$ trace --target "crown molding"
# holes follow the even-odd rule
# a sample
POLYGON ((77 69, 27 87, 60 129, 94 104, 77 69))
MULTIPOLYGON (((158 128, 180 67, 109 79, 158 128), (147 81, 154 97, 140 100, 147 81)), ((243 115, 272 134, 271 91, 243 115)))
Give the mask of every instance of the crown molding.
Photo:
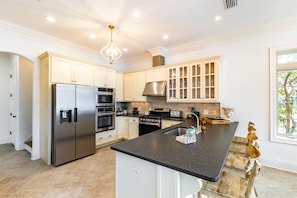
MULTIPOLYGON (((93 60, 97 63, 104 65, 110 65, 99 55, 99 51, 98 51, 88 48, 60 39, 57 38, 31 29, 1 20, 0 21, 0 28, 1 32, 5 32, 9 35, 11 35, 38 43, 41 43, 42 45, 46 45, 63 50, 69 52, 69 54, 78 54, 83 56, 84 57, 88 57, 92 60, 93 60)), ((123 63, 121 60, 118 64, 119 65, 123 63)), ((47 48, 43 51, 47 51, 48 49, 47 48)))
MULTIPOLYGON (((230 34, 223 35, 200 41, 195 41, 188 43, 169 48, 160 47, 150 49, 146 50, 152 54, 159 53, 161 48, 162 48, 161 52, 166 52, 166 56, 172 56, 180 54, 183 54, 204 49, 232 43, 250 39, 273 34, 281 32, 293 30, 297 30, 297 18, 292 18, 294 19, 290 19, 265 26, 260 27, 237 32, 230 34)), ((143 61, 147 61, 147 55, 139 55, 128 59, 124 61, 126 66, 128 62, 135 63, 143 61)))

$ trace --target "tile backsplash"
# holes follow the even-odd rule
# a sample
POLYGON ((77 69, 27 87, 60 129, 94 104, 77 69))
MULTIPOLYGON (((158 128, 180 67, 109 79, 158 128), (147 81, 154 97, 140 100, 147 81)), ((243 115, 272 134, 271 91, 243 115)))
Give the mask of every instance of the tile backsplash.
POLYGON ((117 106, 123 110, 123 106, 127 105, 128 109, 128 113, 132 113, 133 108, 138 108, 139 112, 139 114, 144 114, 144 112, 150 110, 150 108, 169 108, 172 110, 178 110, 183 112, 182 116, 186 116, 186 112, 190 112, 192 107, 193 107, 203 116, 214 116, 219 117, 220 115, 220 103, 167 103, 165 97, 149 97, 147 102, 138 102, 122 103, 118 103, 117 106))

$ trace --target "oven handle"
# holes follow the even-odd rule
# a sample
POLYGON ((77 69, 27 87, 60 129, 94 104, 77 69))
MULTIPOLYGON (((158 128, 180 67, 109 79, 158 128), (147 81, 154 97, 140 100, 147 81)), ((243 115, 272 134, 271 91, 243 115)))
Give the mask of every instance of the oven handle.
POLYGON ((139 123, 139 124, 146 125, 156 126, 160 127, 160 124, 156 123, 140 122, 139 123))
POLYGON ((100 116, 111 115, 115 115, 115 113, 113 112, 109 113, 98 113, 95 115, 100 116))

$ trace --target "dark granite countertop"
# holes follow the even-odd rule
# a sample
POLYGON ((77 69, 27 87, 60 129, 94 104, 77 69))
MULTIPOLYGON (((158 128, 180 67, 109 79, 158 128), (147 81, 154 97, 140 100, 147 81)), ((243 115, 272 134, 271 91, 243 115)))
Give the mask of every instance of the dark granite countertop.
POLYGON ((237 127, 238 122, 234 122, 230 124, 222 125, 213 125, 207 124, 207 130, 197 135, 197 142, 187 145, 180 143, 175 140, 175 136, 162 134, 165 132, 178 126, 188 127, 193 125, 196 126, 196 120, 192 119, 185 119, 185 121, 181 124, 147 134, 134 139, 119 143, 110 147, 114 150, 148 161, 200 178, 210 181, 217 181, 220 177, 228 151, 237 127))

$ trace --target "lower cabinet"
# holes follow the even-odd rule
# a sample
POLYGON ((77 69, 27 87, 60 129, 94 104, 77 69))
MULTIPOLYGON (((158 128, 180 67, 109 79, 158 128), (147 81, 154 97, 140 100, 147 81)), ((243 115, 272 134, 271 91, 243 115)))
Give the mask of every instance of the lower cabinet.
POLYGON ((124 116, 120 116, 116 118, 116 129, 118 134, 118 138, 121 139, 128 139, 129 137, 129 117, 124 116))
POLYGON ((131 139, 135 138, 139 136, 139 118, 137 117, 130 117, 129 120, 129 139, 131 139))
POLYGON ((100 146, 101 145, 106 144, 110 142, 115 141, 118 139, 117 135, 117 131, 115 130, 109 130, 111 131, 106 131, 98 133, 96 133, 96 147, 100 146))

